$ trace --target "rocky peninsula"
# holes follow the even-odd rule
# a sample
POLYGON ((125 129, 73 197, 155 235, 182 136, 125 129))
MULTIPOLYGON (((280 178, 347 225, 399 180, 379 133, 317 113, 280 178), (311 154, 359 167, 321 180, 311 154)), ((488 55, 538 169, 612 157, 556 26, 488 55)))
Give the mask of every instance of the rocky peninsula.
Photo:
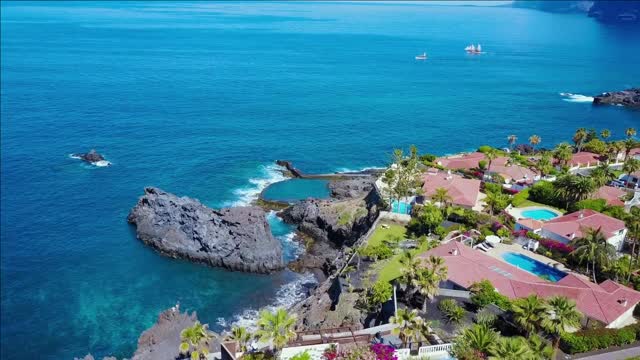
POLYGON ((281 243, 273 237, 264 210, 258 207, 239 207, 216 210, 206 207, 197 200, 186 197, 180 197, 157 188, 148 187, 128 216, 128 222, 135 225, 138 238, 164 255, 176 258, 183 258, 213 266, 221 267, 233 270, 260 273, 267 273, 284 268, 284 263, 281 243))
POLYGON ((600 95, 594 96, 593 105, 621 105, 630 107, 635 108, 640 108, 640 88, 633 88, 625 90, 614 92, 605 92, 600 95))

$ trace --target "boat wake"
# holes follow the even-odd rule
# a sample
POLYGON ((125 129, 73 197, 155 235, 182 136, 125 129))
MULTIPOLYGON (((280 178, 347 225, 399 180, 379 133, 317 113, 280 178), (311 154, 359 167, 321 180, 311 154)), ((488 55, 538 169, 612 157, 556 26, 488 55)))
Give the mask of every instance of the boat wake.
POLYGON ((310 273, 300 274, 297 279, 281 286, 276 294, 276 298, 273 303, 261 309, 247 309, 241 313, 234 316, 230 322, 223 318, 217 318, 217 324, 222 327, 227 328, 231 326, 242 326, 251 330, 255 329, 259 314, 261 310, 274 311, 279 308, 289 309, 297 303, 307 297, 307 287, 311 284, 316 284, 317 281, 314 275, 310 273))
POLYGON ((566 93, 565 94, 564 92, 559 94, 563 97, 564 97, 563 101, 577 103, 592 103, 594 99, 593 97, 578 94, 566 93))
POLYGON ((233 192, 237 200, 235 200, 224 203, 224 207, 245 206, 250 205, 253 201, 257 200, 260 193, 268 186, 276 182, 282 181, 288 179, 282 173, 283 167, 273 164, 268 165, 261 165, 259 169, 259 176, 249 179, 249 185, 234 190, 233 192))

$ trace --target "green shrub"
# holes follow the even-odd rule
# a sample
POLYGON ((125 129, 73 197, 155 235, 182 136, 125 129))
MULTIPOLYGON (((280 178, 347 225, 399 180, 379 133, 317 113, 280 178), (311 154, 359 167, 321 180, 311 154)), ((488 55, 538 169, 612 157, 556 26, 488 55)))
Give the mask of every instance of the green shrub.
POLYGON ((376 245, 368 245, 360 250, 360 255, 370 258, 374 260, 382 260, 387 259, 393 256, 393 252, 391 248, 384 244, 380 244, 376 245))
POLYGON ((485 193, 502 193, 502 185, 495 183, 484 183, 484 189, 485 193))
POLYGON ((596 211, 601 212, 606 208, 607 204, 606 205, 606 200, 602 199, 586 199, 576 203, 576 208, 579 209, 591 209, 596 211))
POLYGON ((525 189, 514 195, 512 199, 512 205, 516 207, 521 206, 525 201, 529 199, 529 189, 525 189))
POLYGON ((308 351, 303 351, 305 352, 299 353, 290 358, 290 360, 311 360, 311 356, 308 351))
POLYGON ((444 299, 439 303, 438 307, 443 313, 449 322, 454 323, 459 323, 463 318, 465 314, 465 310, 459 305, 456 300, 452 299, 444 299))
POLYGON ((487 145, 483 145, 478 148, 478 152, 484 153, 485 154, 491 150, 492 148, 492 147, 487 145))
POLYGON ((483 170, 487 169, 487 166, 488 164, 486 160, 480 160, 478 163, 479 169, 483 170))
POLYGON ((556 196, 555 189, 553 183, 545 181, 540 181, 535 184, 529 189, 529 199, 535 202, 555 206, 558 202, 556 196))
POLYGON ((508 297, 497 292, 491 282, 485 279, 479 282, 472 284, 470 288, 472 294, 470 298, 473 304, 480 308, 482 308, 490 304, 494 304, 504 310, 509 310, 511 307, 511 303, 508 297))
POLYGON ((423 162, 431 163, 435 161, 437 157, 435 155, 431 154, 422 154, 424 155, 420 155, 419 159, 423 162))
POLYGON ((594 350, 603 349, 613 346, 619 346, 633 343, 637 340, 640 332, 640 328, 639 324, 635 324, 619 329, 613 329, 605 328, 585 330, 574 333, 566 333, 561 336, 561 347, 564 352, 570 354, 582 353, 594 350))

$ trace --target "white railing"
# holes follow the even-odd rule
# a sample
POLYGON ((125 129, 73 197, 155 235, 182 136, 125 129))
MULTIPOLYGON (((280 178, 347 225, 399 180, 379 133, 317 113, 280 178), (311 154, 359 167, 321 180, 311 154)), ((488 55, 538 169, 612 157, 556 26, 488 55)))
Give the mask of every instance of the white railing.
POLYGON ((410 359, 410 349, 397 349, 396 351, 395 349, 395 354, 398 360, 405 360, 410 359))
POLYGON ((438 352, 449 351, 452 347, 452 343, 446 344, 432 345, 430 346, 420 347, 418 351, 418 355, 419 357, 438 352))

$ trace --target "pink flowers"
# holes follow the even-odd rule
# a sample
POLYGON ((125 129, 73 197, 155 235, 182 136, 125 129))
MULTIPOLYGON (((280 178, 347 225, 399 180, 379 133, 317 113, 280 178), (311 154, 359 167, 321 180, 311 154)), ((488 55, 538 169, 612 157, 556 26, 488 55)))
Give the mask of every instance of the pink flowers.
POLYGON ((548 239, 541 239, 539 242, 542 246, 550 250, 554 250, 565 254, 570 253, 575 249, 571 246, 554 240, 548 239))
POLYGON ((375 344, 371 346, 371 350, 376 354, 376 359, 379 360, 397 360, 397 357, 394 352, 394 348, 390 346, 382 344, 375 344))

